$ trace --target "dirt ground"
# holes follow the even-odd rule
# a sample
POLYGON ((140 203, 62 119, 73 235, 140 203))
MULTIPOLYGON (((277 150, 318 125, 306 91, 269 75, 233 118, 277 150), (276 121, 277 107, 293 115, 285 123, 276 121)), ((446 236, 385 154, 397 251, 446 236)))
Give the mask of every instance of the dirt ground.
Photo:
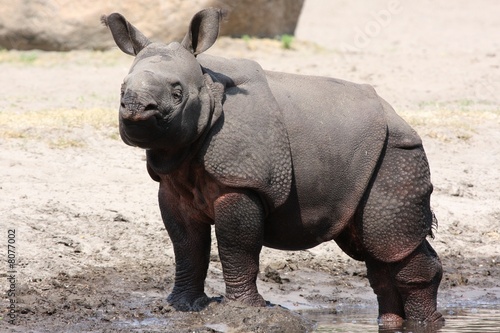
MULTIPOLYGON (((305 251, 287 252, 264 249, 261 256, 260 293, 275 306, 258 309, 214 302, 202 313, 180 313, 169 307, 164 300, 173 286, 174 259, 172 247, 160 218, 156 200, 157 185, 146 173, 143 151, 126 146, 118 137, 116 124, 119 88, 132 59, 116 50, 105 52, 80 51, 62 54, 35 52, 0 51, 0 227, 2 266, 0 270, 2 293, 0 331, 21 332, 302 332, 314 330, 314 323, 299 314, 308 309, 330 309, 333 315, 347 307, 376 307, 375 297, 368 285, 364 265, 345 256, 333 242, 305 251), (14 274, 7 261, 9 239, 14 239, 16 265, 14 274), (8 323, 11 298, 15 300, 15 326, 8 323), (8 296, 13 277, 15 296, 8 296)), ((440 224, 431 243, 443 261, 444 275, 438 300, 440 309, 460 304, 489 304, 500 308, 500 94, 500 20, 500 2, 493 0, 465 1, 351 1, 307 0, 291 50, 285 49, 279 40, 236 39, 221 38, 208 53, 230 57, 244 57, 257 60, 264 68, 303 74, 325 75, 374 85, 377 90, 422 136, 430 164, 435 190, 431 203, 440 224)), ((214 241, 206 288, 207 294, 216 297, 224 293, 221 267, 214 241)))

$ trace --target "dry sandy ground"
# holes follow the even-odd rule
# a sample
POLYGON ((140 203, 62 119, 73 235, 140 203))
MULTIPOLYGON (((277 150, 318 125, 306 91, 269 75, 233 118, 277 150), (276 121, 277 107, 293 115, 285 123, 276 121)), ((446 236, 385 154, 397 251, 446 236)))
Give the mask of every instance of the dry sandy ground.
MULTIPOLYGON (((118 139, 116 125, 119 86, 132 59, 115 51, 102 53, 72 52, 67 54, 0 52, 0 59, 0 205, 1 279, 2 293, 0 330, 23 332, 149 331, 196 332, 302 332, 311 329, 311 322, 282 308, 249 309, 215 303, 202 313, 177 313, 165 304, 165 299, 173 283, 174 258, 171 244, 161 222, 156 202, 157 185, 147 176, 143 152, 125 145, 118 139), (16 327, 7 323, 9 304, 8 230, 15 230, 16 281, 15 285, 16 327)), ((330 76, 371 84, 421 133, 430 163, 435 190, 432 203, 439 222, 436 238, 431 241, 443 261, 444 275, 438 301, 441 309, 458 304, 492 304, 500 308, 500 169, 500 33, 500 2, 495 0, 461 1, 349 1, 307 0, 292 50, 283 49, 279 41, 220 39, 210 53, 230 57, 245 57, 257 60, 267 69, 330 76)), ((332 242, 306 251, 284 252, 265 249, 262 254, 259 288, 266 299, 299 312, 309 308, 332 308, 332 316, 346 308, 360 306, 376 308, 375 298, 368 285, 363 264, 349 259, 332 242)), ((209 296, 223 295, 222 271, 214 246, 206 288, 209 296)))

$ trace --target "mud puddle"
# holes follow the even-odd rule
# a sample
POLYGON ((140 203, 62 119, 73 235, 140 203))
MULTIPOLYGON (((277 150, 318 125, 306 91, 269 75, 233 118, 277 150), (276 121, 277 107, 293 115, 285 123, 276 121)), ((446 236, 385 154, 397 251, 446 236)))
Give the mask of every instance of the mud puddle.
POLYGON ((339 311, 335 309, 311 310, 303 311, 302 316, 316 323, 315 332, 339 332, 364 333, 368 332, 389 333, 429 333, 433 332, 446 333, 478 333, 499 332, 500 324, 500 304, 470 304, 467 306, 459 306, 452 304, 440 309, 446 319, 445 325, 441 327, 431 326, 419 326, 405 325, 404 327, 392 328, 379 327, 377 320, 377 307, 363 307, 345 308, 339 311))

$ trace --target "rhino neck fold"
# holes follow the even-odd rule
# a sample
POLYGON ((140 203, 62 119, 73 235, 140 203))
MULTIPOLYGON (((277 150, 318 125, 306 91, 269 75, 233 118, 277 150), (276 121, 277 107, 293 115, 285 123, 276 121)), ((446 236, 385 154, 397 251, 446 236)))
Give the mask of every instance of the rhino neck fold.
POLYGON ((213 81, 212 76, 204 72, 205 86, 209 100, 208 103, 210 106, 210 117, 208 123, 209 124, 207 132, 210 130, 217 120, 221 117, 223 109, 222 108, 222 104, 225 90, 225 86, 221 83, 217 81, 213 81))
POLYGON ((170 152, 167 153, 165 150, 157 149, 148 149, 146 151, 147 163, 151 170, 158 175, 167 174, 178 168, 186 158, 190 149, 180 151, 173 154, 170 152))
MULTIPOLYGON (((165 175, 170 173, 180 167, 187 160, 193 159, 198 153, 211 127, 212 126, 207 126, 197 140, 187 147, 182 147, 174 151, 163 149, 150 149, 146 150, 147 164, 152 171, 158 175, 165 175)), ((208 124, 211 124, 211 116, 208 120, 208 124)))

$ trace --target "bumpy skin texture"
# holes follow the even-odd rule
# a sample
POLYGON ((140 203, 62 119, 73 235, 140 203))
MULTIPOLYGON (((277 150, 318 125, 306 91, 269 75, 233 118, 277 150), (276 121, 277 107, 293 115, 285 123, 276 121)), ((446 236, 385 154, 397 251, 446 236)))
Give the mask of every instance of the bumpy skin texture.
POLYGON ((291 151, 290 151, 286 129, 282 119, 280 107, 274 98, 268 85, 261 82, 266 81, 266 75, 262 68, 255 62, 242 59, 232 60, 201 55, 197 58, 205 72, 212 76, 212 80, 224 83, 225 93, 223 106, 224 112, 220 119, 215 123, 204 142, 199 158, 209 173, 229 186, 251 188, 263 196, 266 203, 273 209, 283 204, 290 192, 292 173, 291 151), (224 73, 223 77, 218 73, 224 73))
POLYGON ((121 51, 137 57, 123 84, 120 111, 120 133, 125 143, 147 149, 147 169, 151 177, 159 183, 159 204, 163 220, 173 244, 176 260, 175 285, 167 301, 176 308, 185 311, 201 309, 210 301, 203 289, 209 262, 211 224, 215 229, 226 288, 226 299, 256 306, 266 305, 256 286, 261 247, 266 246, 282 249, 305 249, 333 239, 351 257, 366 262, 369 281, 379 301, 379 317, 383 323, 399 323, 406 319, 432 322, 442 320, 436 309, 437 290, 442 276, 441 262, 425 238, 430 234, 434 218, 430 208, 431 184, 428 163, 419 137, 371 87, 330 78, 303 76, 264 71, 256 62, 241 59, 231 60, 201 54, 215 42, 221 17, 219 10, 207 9, 196 14, 182 43, 152 43, 118 13, 103 18, 121 51))

